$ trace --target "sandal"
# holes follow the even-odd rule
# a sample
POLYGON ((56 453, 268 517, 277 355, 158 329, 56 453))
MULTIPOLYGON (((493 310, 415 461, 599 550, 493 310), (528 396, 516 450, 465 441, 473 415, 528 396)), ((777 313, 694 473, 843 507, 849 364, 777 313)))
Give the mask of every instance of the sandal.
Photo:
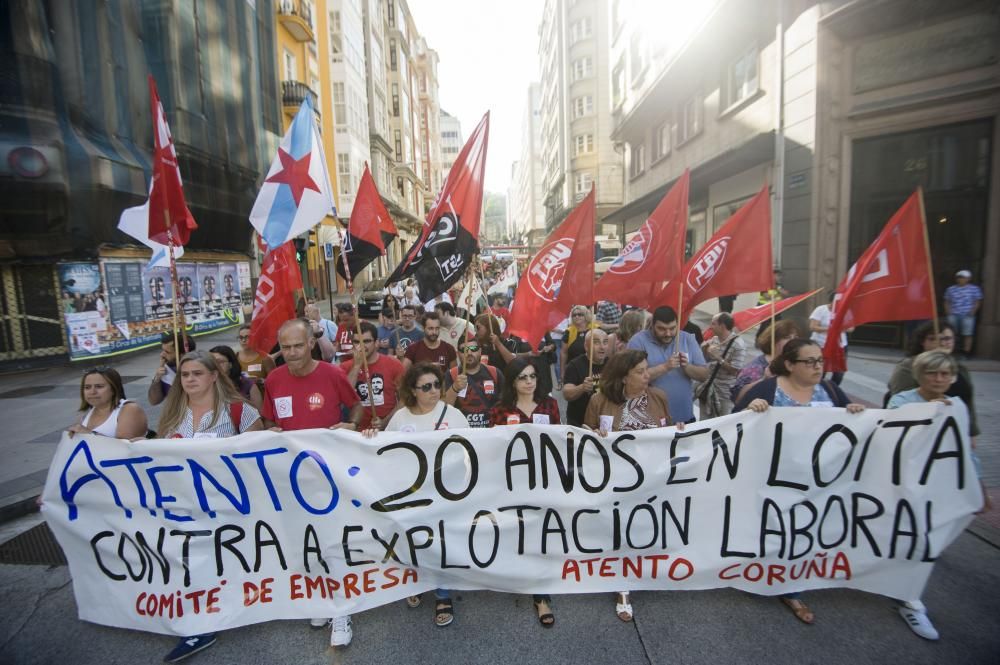
POLYGON ((546 628, 551 628, 555 622, 554 614, 551 612, 550 601, 546 600, 539 601, 534 601, 534 605, 538 616, 539 623, 546 628), (543 603, 549 611, 543 611, 542 607, 543 603))
POLYGON ((453 603, 449 597, 444 599, 437 599, 435 609, 435 625, 442 628, 451 624, 454 620, 453 603))
POLYGON ((633 619, 633 609, 629 601, 629 593, 627 592, 617 594, 619 602, 616 605, 616 613, 619 619, 624 622, 631 622, 633 619))
POLYGON ((406 598, 406 603, 409 608, 416 608, 420 606, 421 602, 421 596, 416 595, 414 596, 410 596, 406 598))
POLYGON ((815 620, 815 615, 805 603, 799 599, 795 598, 781 598, 782 602, 790 609, 799 620, 808 625, 812 625, 815 620))

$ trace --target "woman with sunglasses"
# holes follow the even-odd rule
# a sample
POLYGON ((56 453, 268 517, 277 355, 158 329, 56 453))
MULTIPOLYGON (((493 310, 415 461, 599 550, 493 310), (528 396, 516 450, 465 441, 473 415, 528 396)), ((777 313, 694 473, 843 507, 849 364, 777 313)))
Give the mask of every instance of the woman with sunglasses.
MULTIPOLYGON (((442 401, 443 372, 438 364, 429 362, 419 362, 410 366, 403 375, 399 388, 399 397, 402 407, 389 419, 384 431, 415 432, 468 428, 470 424, 460 411, 442 401)), ((454 609, 449 589, 436 589, 435 615, 434 620, 436 626, 443 627, 450 625, 454 619, 454 609)), ((408 607, 415 608, 421 604, 421 596, 412 596, 407 599, 408 607)), ((374 429, 363 430, 363 436, 372 437, 376 433, 374 429)))
MULTIPOLYGON (((561 424, 558 402, 545 392, 544 383, 539 380, 538 370, 529 357, 520 356, 513 359, 506 368, 499 402, 491 411, 490 418, 493 425, 542 424, 561 424)), ((534 595, 533 600, 539 622, 543 627, 550 628, 555 624, 555 618, 551 608, 551 599, 549 595, 534 595)))
MULTIPOLYGON (((600 392, 595 393, 588 404, 584 418, 584 426, 606 437, 609 432, 644 430, 672 425, 667 394, 651 385, 646 351, 626 348, 610 358, 603 367, 600 378, 600 392)), ((616 614, 622 622, 631 622, 634 615, 628 590, 616 593, 616 614)))
POLYGON ((81 419, 67 430, 72 434, 80 433, 95 434, 128 440, 144 438, 148 428, 146 415, 139 405, 126 399, 122 381, 118 372, 111 368, 102 366, 86 370, 81 378, 80 393, 81 401, 79 411, 83 414, 81 419))
POLYGON ((570 323, 563 337, 560 362, 562 374, 559 378, 562 383, 565 379, 565 369, 570 361, 585 353, 584 342, 585 333, 593 326, 593 315, 587 307, 578 305, 571 308, 570 323))
MULTIPOLYGON (((757 412, 765 412, 770 406, 789 407, 833 407, 846 408, 847 413, 859 413, 865 409, 863 405, 850 402, 841 389, 829 380, 823 380, 824 368, 822 350, 815 340, 796 338, 787 342, 780 354, 768 366, 772 376, 764 379, 752 386, 734 407, 733 413, 747 409, 757 412)), ((801 599, 801 593, 795 592, 781 595, 782 602, 787 605, 799 620, 807 624, 815 623, 815 615, 801 599)))
MULTIPOLYGON (((906 357, 896 365, 888 383, 888 392, 884 395, 883 406, 888 405, 891 397, 899 393, 917 388, 918 381, 913 372, 914 359, 923 352, 939 350, 953 356, 956 338, 956 332, 950 323, 941 321, 936 332, 932 321, 927 321, 919 326, 914 332, 906 351, 906 357)), ((974 388, 968 368, 955 357, 957 368, 954 381, 945 392, 947 396, 960 398, 968 408, 970 421, 970 433, 974 438, 980 434, 974 403, 974 388)))
POLYGON ((259 411, 262 407, 262 393, 256 381, 241 371, 236 354, 231 347, 223 345, 211 348, 210 352, 214 358, 222 374, 228 377, 237 391, 259 411))
POLYGON ((239 328, 238 339, 240 346, 237 356, 241 371, 252 378, 262 380, 266 378, 267 374, 275 369, 275 362, 269 355, 261 353, 249 346, 251 324, 245 324, 239 328))

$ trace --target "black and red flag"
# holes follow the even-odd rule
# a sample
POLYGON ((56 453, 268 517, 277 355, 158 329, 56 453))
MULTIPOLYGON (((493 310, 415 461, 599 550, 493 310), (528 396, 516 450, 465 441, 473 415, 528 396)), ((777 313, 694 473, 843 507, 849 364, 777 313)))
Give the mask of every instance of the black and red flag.
MULTIPOLYGON (((359 186, 342 247, 352 279, 373 261, 385 253, 385 243, 398 233, 393 222, 382 201, 368 167, 366 164, 359 186)), ((345 279, 349 279, 341 260, 336 263, 336 271, 345 279)))
POLYGON ((425 221, 419 238, 409 249, 401 262, 387 279, 389 284, 411 276, 415 278, 419 286, 421 300, 428 301, 441 294, 457 282, 471 262, 472 256, 479 251, 478 240, 482 206, 485 166, 489 129, 489 113, 487 112, 470 137, 456 159, 434 204, 425 221))

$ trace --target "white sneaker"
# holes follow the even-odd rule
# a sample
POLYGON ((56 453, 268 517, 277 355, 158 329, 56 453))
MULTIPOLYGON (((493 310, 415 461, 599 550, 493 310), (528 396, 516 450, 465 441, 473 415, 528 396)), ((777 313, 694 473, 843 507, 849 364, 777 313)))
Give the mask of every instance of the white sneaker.
POLYGON ((332 618, 331 646, 346 646, 350 644, 353 635, 351 618, 349 615, 336 617, 332 618))
POLYGON ((900 614, 910 629, 917 635, 928 640, 935 641, 939 639, 939 634, 928 617, 925 611, 912 608, 902 604, 898 609, 900 614))
POLYGON ((331 619, 327 618, 314 618, 310 620, 310 626, 314 628, 322 628, 330 624, 331 619))

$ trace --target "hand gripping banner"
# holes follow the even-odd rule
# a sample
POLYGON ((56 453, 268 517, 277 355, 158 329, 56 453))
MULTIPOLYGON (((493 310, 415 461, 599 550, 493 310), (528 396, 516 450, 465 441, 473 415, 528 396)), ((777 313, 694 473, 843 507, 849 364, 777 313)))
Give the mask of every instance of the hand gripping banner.
POLYGON ((762 414, 746 412, 672 428, 599 435, 572 427, 531 425, 421 433, 384 433, 370 440, 346 431, 256 432, 231 438, 128 442, 95 436, 62 439, 44 490, 44 515, 68 557, 80 618, 102 624, 184 636, 276 619, 334 616, 368 609, 438 587, 524 593, 571 593, 628 590, 692 590, 728 587, 769 595, 816 588, 849 587, 903 599, 919 598, 935 561, 980 508, 983 496, 972 465, 964 406, 935 403, 846 415, 843 409, 773 408, 762 414))

